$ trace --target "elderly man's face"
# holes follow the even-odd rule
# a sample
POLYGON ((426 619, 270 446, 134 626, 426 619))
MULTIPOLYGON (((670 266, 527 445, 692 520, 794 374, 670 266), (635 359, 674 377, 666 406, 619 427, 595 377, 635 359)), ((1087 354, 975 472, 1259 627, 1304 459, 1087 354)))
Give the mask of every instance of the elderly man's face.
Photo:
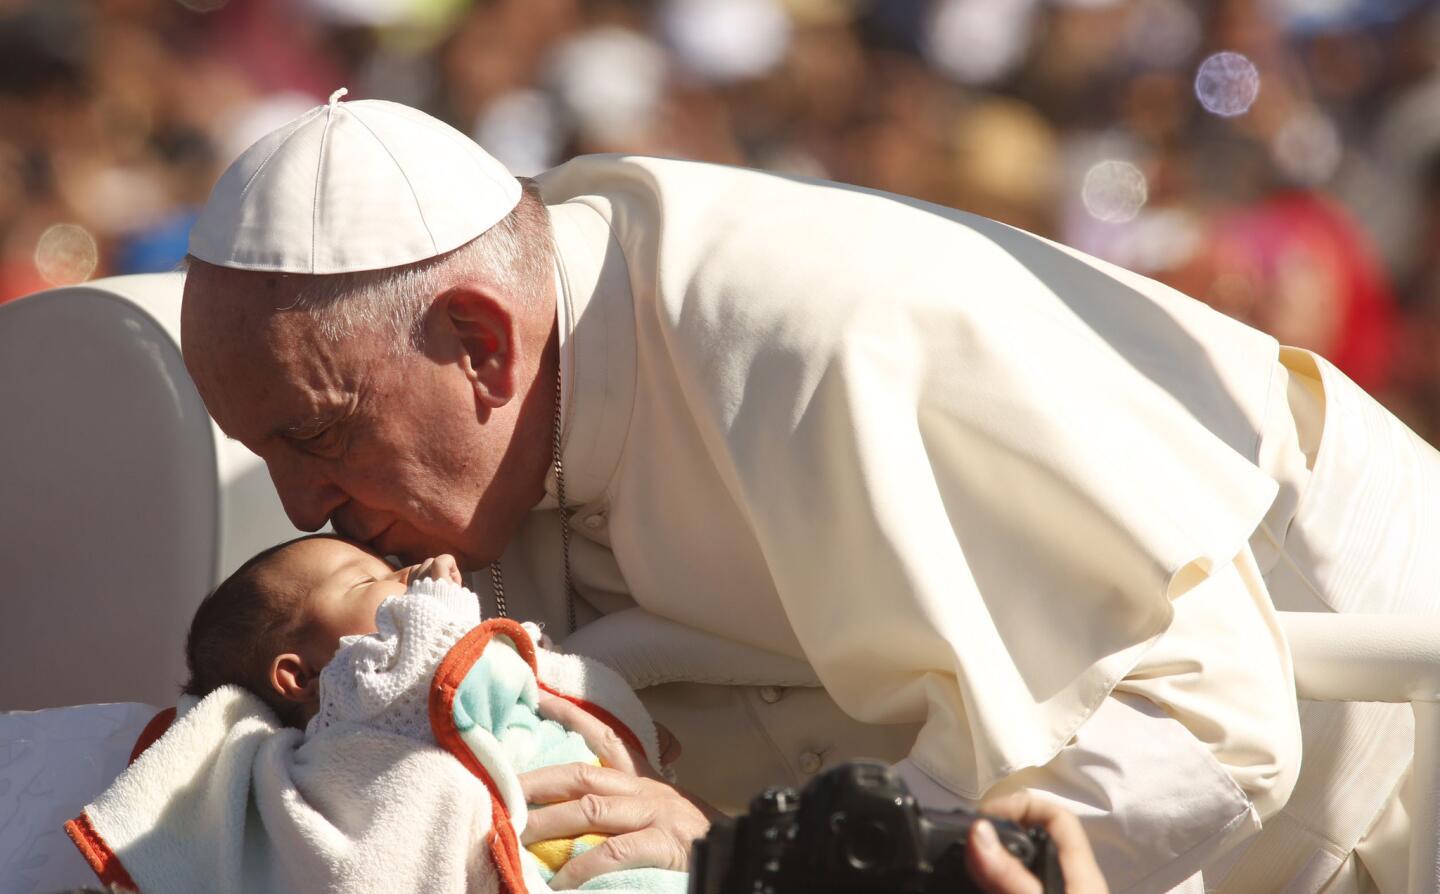
POLYGON ((274 310, 272 303, 230 288, 205 293, 202 310, 188 293, 182 322, 186 364, 208 409, 222 430, 264 459, 290 520, 301 530, 316 530, 330 520, 338 532, 410 562, 451 551, 471 567, 490 560, 507 535, 503 521, 486 510, 487 489, 496 474, 509 434, 504 416, 479 407, 454 346, 444 342, 423 354, 408 350, 397 352, 388 333, 366 332, 335 342, 323 338, 309 314, 274 310))

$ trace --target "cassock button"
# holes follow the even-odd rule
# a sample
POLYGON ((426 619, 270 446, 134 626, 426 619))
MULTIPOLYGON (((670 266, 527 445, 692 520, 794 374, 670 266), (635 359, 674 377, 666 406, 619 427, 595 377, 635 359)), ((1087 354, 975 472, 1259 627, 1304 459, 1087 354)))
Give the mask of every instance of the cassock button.
POLYGON ((805 751, 800 754, 798 760, 798 764, 801 771, 808 775, 813 775, 821 769, 823 762, 822 755, 814 751, 805 751))
POLYGON ((780 701, 783 696, 783 689, 775 686, 764 686, 759 688, 759 695, 762 700, 769 704, 774 704, 780 701))
POLYGON ((582 523, 586 528, 593 530, 597 530, 601 528, 605 525, 605 514, 596 512, 583 518, 582 523))

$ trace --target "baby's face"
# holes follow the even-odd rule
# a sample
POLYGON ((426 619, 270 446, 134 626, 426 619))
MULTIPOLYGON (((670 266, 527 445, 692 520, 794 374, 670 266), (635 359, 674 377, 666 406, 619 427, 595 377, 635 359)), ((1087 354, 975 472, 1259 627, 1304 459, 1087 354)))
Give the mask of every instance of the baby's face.
POLYGON ((299 542, 283 553, 273 572, 286 576, 289 586, 299 586, 307 595, 303 602, 308 631, 305 658, 317 668, 333 659, 342 636, 375 633, 375 611, 384 599, 405 592, 413 567, 394 570, 378 556, 352 544, 329 538, 317 538, 299 542))

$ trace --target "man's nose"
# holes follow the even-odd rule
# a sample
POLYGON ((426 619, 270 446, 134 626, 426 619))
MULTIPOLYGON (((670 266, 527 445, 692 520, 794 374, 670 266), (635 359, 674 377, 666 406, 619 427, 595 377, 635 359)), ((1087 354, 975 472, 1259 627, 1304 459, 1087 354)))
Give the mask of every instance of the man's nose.
POLYGON ((347 501, 345 493, 326 476, 318 474, 303 463, 272 460, 266 464, 289 521, 300 531, 313 532, 324 526, 333 512, 347 501))

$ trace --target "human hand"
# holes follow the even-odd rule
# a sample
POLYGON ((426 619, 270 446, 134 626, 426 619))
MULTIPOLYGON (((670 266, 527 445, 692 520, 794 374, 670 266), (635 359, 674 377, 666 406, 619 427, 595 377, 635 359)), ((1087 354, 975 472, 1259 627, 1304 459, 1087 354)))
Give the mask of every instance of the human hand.
MULTIPOLYGON (((1108 887, 1097 865, 1087 837, 1077 818, 1063 808, 1024 792, 1020 792, 983 803, 980 808, 983 813, 1016 822, 1027 827, 1041 827, 1048 833, 1057 850, 1066 894, 1108 894, 1108 887)), ((971 877, 985 894, 1042 894, 1042 883, 1002 847, 991 824, 982 820, 972 826, 967 843, 966 864, 971 877)))
POLYGON ((609 726, 582 709, 562 699, 542 695, 540 713, 580 734, 604 766, 574 763, 541 768, 522 775, 519 779, 528 803, 546 805, 531 810, 522 840, 524 844, 558 838, 574 838, 591 832, 610 836, 602 843, 566 863, 549 883, 552 890, 572 890, 600 873, 641 867, 687 870, 692 842, 705 835, 717 811, 663 781, 642 753, 628 747, 609 726))
POLYGON ((456 584, 463 585, 463 580, 456 561, 451 554, 442 554, 425 560, 409 569, 406 578, 407 584, 423 579, 447 580, 456 584))

